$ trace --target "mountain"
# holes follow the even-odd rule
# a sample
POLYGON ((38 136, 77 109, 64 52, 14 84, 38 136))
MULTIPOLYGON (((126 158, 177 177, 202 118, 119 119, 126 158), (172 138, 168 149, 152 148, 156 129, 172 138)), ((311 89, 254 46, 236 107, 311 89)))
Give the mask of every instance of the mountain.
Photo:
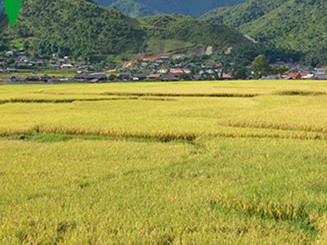
POLYGON ((161 13, 157 10, 144 4, 130 0, 117 0, 110 6, 117 9, 123 13, 123 14, 128 16, 131 17, 140 17, 156 15, 160 14, 161 13))
POLYGON ((193 45, 188 45, 196 48, 201 46, 206 47, 212 46, 216 50, 226 50, 232 47, 234 48, 245 45, 252 45, 252 43, 248 40, 239 32, 225 25, 217 24, 207 24, 200 21, 194 17, 177 14, 169 14, 171 15, 148 16, 140 20, 144 30, 148 33, 148 38, 156 40, 177 40, 193 45))
MULTIPOLYGON (((133 0, 136 2, 144 4, 160 12, 168 14, 171 13, 178 13, 186 15, 199 16, 212 9, 219 7, 230 6, 247 1, 245 0, 133 0)), ((104 6, 109 6, 115 2, 115 0, 93 0, 97 3, 104 6)))
POLYGON ((100 6, 85 0, 25 0, 18 22, 15 26, 7 26, 4 32, 0 34, 0 41, 10 47, 26 47, 33 56, 49 56, 53 54, 72 56, 76 58, 87 59, 91 57, 101 59, 111 56, 124 55, 130 56, 146 52, 152 54, 167 52, 181 52, 195 54, 203 54, 208 46, 213 50, 221 51, 246 45, 254 45, 235 30, 222 24, 208 24, 200 21, 194 17, 180 15, 176 14, 155 16, 138 19, 133 19, 125 16, 117 10, 100 6))
POLYGON ((14 26, 8 26, 2 36, 9 43, 21 46, 23 42, 27 42, 34 47, 36 54, 48 55, 55 53, 70 55, 77 57, 86 57, 101 54, 116 54, 128 51, 134 52, 138 52, 142 46, 145 34, 141 29, 137 21, 135 21, 125 16, 116 10, 102 7, 88 1, 80 0, 26 0, 20 14, 18 23, 14 26))
POLYGON ((224 23, 238 29, 243 33, 249 35, 257 40, 261 42, 274 44, 275 46, 304 53, 305 55, 305 62, 312 65, 327 64, 327 34, 326 30, 327 16, 327 2, 324 0, 250 0, 248 2, 228 8, 217 9, 209 12, 200 18, 209 23, 224 23))
POLYGON ((201 19, 207 22, 212 23, 224 23, 231 26, 235 27, 239 27, 243 24, 253 21, 265 15, 274 10, 287 2, 284 0, 249 0, 247 2, 230 7, 217 8, 210 11, 201 16, 201 19))

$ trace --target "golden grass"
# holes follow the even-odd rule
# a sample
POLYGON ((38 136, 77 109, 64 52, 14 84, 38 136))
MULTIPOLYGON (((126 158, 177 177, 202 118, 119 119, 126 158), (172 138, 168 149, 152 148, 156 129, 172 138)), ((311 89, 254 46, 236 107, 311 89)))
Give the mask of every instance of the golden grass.
POLYGON ((47 103, 46 99, 41 101, 44 103, 9 103, 0 105, 1 120, 0 133, 30 131, 37 130, 42 133, 95 134, 114 136, 120 136, 125 135, 145 137, 156 137, 174 135, 178 138, 193 136, 228 135, 234 136, 251 135, 276 135, 273 137, 287 137, 284 135, 296 135, 300 138, 306 135, 310 137, 326 138, 327 113, 326 109, 327 103, 327 97, 323 96, 295 96, 260 96, 253 98, 176 98, 172 100, 156 100, 150 97, 132 98, 108 98, 80 99, 76 101, 65 99, 58 102, 72 102, 70 103, 47 103))
POLYGON ((310 243, 323 231, 318 228, 322 225, 321 215, 325 212, 326 195, 323 194, 326 187, 325 174, 326 170, 321 161, 326 158, 324 151, 327 142, 309 141, 253 139, 202 139, 196 142, 205 148, 201 148, 189 144, 173 143, 74 140, 66 142, 50 143, 41 143, 10 141, 0 142, 1 160, 0 194, 1 228, 0 239, 4 244, 33 243, 52 243, 57 242, 66 244, 97 243, 164 243, 170 241, 176 243, 233 243, 310 243), (225 200, 223 207, 217 206, 212 200, 220 201, 225 200), (274 218, 278 213, 281 209, 281 218, 274 218))
POLYGON ((0 203, 0 244, 258 244, 324 244, 326 240, 327 188, 327 95, 327 81, 238 81, 234 82, 209 82, 43 85, 0 85, 0 203), (216 97, 222 95, 239 95, 235 97, 216 97), (247 94, 259 95, 254 97, 241 97, 247 94))

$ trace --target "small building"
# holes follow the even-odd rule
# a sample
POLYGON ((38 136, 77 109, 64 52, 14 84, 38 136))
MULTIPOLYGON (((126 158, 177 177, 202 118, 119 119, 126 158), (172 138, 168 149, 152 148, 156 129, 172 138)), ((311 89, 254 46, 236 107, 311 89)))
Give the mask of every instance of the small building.
POLYGON ((147 78, 147 74, 143 73, 139 74, 137 74, 133 76, 133 81, 143 81, 147 78))
POLYGON ((92 73, 87 75, 87 80, 94 82, 106 81, 108 80, 106 74, 107 73, 92 73))
POLYGON ((72 69, 75 67, 71 64, 63 64, 62 66, 61 64, 61 69, 68 69, 66 70, 71 69, 72 69))
POLYGON ((283 80, 284 79, 291 80, 301 79, 305 79, 309 74, 308 72, 294 72, 296 73, 285 74, 287 75, 282 75, 283 80))
POLYGON ((178 78, 182 77, 183 73, 175 72, 170 72, 169 75, 176 77, 174 78, 178 78))
POLYGON ((320 80, 327 80, 327 74, 317 74, 311 79, 320 80))
POLYGON ((160 74, 151 74, 147 76, 147 79, 152 80, 157 80, 157 81, 161 80, 161 76, 163 75, 160 74))
POLYGON ((170 74, 163 74, 161 77, 161 81, 178 81, 179 79, 174 76, 170 74))
POLYGON ((91 74, 78 74, 74 76, 74 79, 81 81, 89 81, 94 82, 107 81, 108 79, 106 75, 106 73, 93 73, 91 74))
POLYGON ((169 73, 169 69, 165 68, 162 68, 158 70, 158 73, 162 74, 166 74, 169 73))
POLYGON ((307 75, 300 77, 303 79, 312 79, 313 78, 315 74, 307 74, 307 75))
POLYGON ((119 79, 117 80, 124 81, 131 81, 132 79, 131 75, 127 74, 119 74, 117 78, 119 79))
POLYGON ((191 70, 187 68, 174 68, 176 69, 171 69, 171 72, 174 73, 186 74, 190 74, 191 72, 191 70))
POLYGON ((25 79, 23 78, 18 78, 14 76, 12 76, 10 80, 12 82, 25 82, 25 79))
POLYGON ((87 80, 87 78, 88 74, 78 74, 74 76, 74 79, 81 81, 83 81, 87 80))
POLYGON ((41 76, 41 80, 45 82, 47 82, 52 78, 50 77, 46 74, 45 74, 41 76))
POLYGON ((325 74, 327 69, 327 67, 325 66, 321 66, 318 68, 314 68, 314 69, 317 75, 318 74, 325 74))

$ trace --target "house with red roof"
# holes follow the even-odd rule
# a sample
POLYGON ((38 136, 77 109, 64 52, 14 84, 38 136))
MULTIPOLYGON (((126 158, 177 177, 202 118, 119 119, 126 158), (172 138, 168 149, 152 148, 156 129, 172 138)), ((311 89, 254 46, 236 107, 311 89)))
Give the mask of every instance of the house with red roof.
POLYGON ((282 75, 281 78, 289 80, 304 79, 309 79, 313 78, 314 74, 311 74, 307 72, 294 72, 296 73, 285 74, 287 75, 282 75))
POLYGON ((160 80, 162 75, 163 74, 151 74, 147 76, 147 79, 152 80, 160 80))

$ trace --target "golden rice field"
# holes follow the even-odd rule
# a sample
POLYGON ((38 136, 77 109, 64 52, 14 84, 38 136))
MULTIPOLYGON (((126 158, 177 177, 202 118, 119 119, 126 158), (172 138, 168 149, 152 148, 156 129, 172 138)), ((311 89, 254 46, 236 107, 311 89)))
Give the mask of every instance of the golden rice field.
POLYGON ((224 82, 124 83, 101 84, 29 85, 0 85, 0 244, 327 244, 327 81, 230 81, 224 82))

